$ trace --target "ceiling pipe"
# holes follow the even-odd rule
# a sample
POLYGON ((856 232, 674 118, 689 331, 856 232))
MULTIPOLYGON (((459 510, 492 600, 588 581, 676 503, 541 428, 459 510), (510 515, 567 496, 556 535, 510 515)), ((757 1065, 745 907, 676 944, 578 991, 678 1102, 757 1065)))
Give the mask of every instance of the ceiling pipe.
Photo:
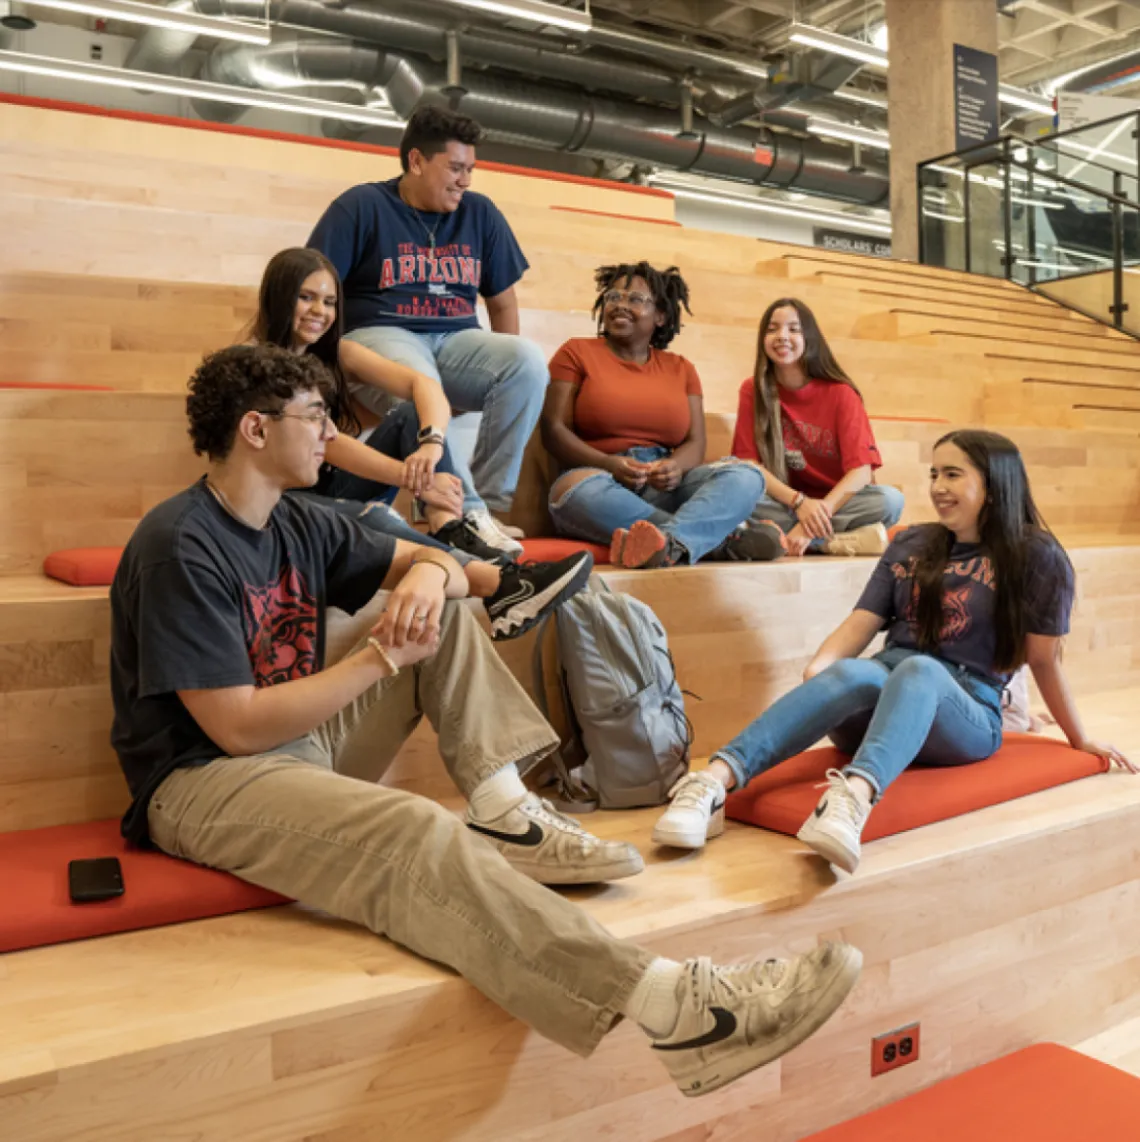
MULTIPOLYGON (((656 60, 657 66, 647 62, 608 59, 585 51, 580 41, 457 25, 454 16, 426 4, 406 13, 386 3, 383 9, 359 3, 335 7, 316 0, 263 0, 173 0, 173 6, 212 15, 265 19, 267 6, 271 24, 306 31, 321 31, 388 48, 441 60, 447 59, 449 31, 456 35, 459 53, 468 62, 575 84, 591 91, 612 91, 660 102, 676 102, 681 72, 693 69, 739 77, 741 67, 747 68, 746 80, 753 85, 765 74, 762 66, 654 38, 596 27, 589 35, 589 45, 656 60)), ((139 38, 125 61, 128 68, 174 74, 194 40, 169 29, 153 28, 139 38)), ((722 97, 737 94, 739 87, 710 84, 722 97)))
MULTIPOLYGON (((693 121, 691 137, 678 136, 676 112, 481 74, 468 75, 465 94, 449 99, 450 105, 479 121, 493 140, 601 158, 624 160, 753 184, 773 185, 865 205, 878 205, 889 193, 886 167, 868 163, 864 173, 851 174, 850 147, 766 132, 719 130, 702 121, 693 121)), ((349 87, 373 86, 384 91, 393 110, 406 119, 424 100, 441 99, 448 75, 444 66, 358 45, 312 41, 261 49, 242 45, 222 45, 211 54, 201 78, 280 90, 312 83, 340 82, 349 87)), ((206 117, 216 117, 219 110, 203 105, 200 110, 206 117)))

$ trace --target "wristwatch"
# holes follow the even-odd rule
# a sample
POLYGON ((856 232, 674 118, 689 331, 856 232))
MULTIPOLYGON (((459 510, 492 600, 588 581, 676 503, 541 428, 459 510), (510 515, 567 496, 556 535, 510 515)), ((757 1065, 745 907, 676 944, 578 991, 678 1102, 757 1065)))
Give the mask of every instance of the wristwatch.
POLYGON ((421 428, 417 436, 417 442, 422 445, 425 444, 444 444, 445 438, 443 431, 431 425, 428 425, 421 428))

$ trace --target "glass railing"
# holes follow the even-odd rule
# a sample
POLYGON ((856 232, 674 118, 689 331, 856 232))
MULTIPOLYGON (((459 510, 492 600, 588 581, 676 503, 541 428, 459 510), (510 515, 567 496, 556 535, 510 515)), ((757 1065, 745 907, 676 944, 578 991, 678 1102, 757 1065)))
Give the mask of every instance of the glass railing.
POLYGON ((1135 177, 1100 165, 1096 157, 1087 156, 1082 165, 1058 147, 1056 135, 1042 144, 1007 138, 928 161, 918 167, 920 260, 927 264, 1011 280, 1045 293, 1102 321, 1140 336, 1140 308, 1128 305, 1130 292, 1140 293, 1140 214, 1135 177), (1097 187, 1083 179, 1097 179, 1097 187))

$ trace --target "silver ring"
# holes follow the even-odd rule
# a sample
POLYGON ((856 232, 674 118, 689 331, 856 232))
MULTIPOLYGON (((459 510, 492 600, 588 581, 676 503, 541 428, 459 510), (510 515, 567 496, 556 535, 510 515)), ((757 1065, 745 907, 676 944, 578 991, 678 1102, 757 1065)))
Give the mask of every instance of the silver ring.
POLYGON ((426 615, 418 613, 413 615, 413 621, 418 623, 422 623, 426 621, 426 615))

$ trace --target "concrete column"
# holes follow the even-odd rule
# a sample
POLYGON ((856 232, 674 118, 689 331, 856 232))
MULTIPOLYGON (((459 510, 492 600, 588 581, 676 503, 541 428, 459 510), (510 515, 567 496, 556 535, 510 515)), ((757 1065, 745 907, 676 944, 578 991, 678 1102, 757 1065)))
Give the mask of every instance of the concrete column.
POLYGON ((994 0, 886 0, 890 63, 888 90, 891 146, 890 157, 892 235, 892 256, 912 260, 918 259, 916 167, 919 162, 955 150, 953 56, 955 43, 997 55, 998 15, 994 0))

